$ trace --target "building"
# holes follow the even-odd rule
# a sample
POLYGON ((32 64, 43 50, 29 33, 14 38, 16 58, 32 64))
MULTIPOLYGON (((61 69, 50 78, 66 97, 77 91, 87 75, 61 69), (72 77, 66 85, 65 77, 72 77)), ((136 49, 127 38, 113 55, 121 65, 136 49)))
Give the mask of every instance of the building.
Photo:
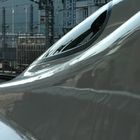
POLYGON ((76 0, 64 0, 62 1, 63 5, 63 18, 64 16, 63 23, 63 32, 65 33, 72 29, 76 24, 76 0))
POLYGON ((101 6, 105 4, 111 0, 94 0, 95 5, 97 6, 101 6))
POLYGON ((81 22, 86 18, 89 16, 97 10, 102 6, 108 2, 110 0, 77 0, 76 5, 76 24, 80 23, 81 22))
POLYGON ((53 0, 54 6, 54 36, 55 40, 57 40, 61 37, 67 32, 72 29, 75 26, 76 22, 75 24, 76 18, 76 0, 53 0))
POLYGON ((0 33, 2 30, 2 26, 3 18, 2 20, 3 14, 2 10, 3 6, 5 9, 5 13, 6 19, 5 18, 6 25, 6 32, 11 33, 29 33, 30 31, 31 25, 30 27, 31 20, 31 16, 33 16, 33 29, 34 33, 44 33, 45 26, 43 22, 41 24, 40 18, 45 15, 43 10, 41 11, 38 10, 38 5, 33 2, 32 2, 29 0, 3 0, 5 1, 0 1, 0 33), (33 14, 31 15, 32 8, 31 5, 33 6, 33 14))
POLYGON ((9 63, 10 66, 14 68, 15 68, 16 64, 16 48, 5 48, 3 51, 3 48, 0 48, 0 63, 5 62, 9 63))
MULTIPOLYGON (((6 61, 15 66, 17 63, 22 64, 29 64, 45 50, 44 46, 45 40, 43 35, 39 36, 35 34, 45 34, 45 10, 39 10, 39 8, 37 4, 28 0, 3 0, 5 1, 0 1, 0 62, 5 61, 6 61), (26 42, 22 43, 20 42, 24 40, 25 38, 26 42), (33 36, 31 38, 30 34, 31 35, 33 36), (29 39, 26 38, 30 37, 29 38, 29 39)), ((48 35, 51 36, 53 35, 48 35)))
POLYGON ((15 67, 16 63, 16 52, 17 40, 17 36, 19 35, 15 34, 7 34, 9 33, 6 34, 5 47, 2 47, 3 39, 3 37, 1 33, 0 36, 0 62, 6 61, 9 62, 10 66, 15 67))
POLYGON ((62 0, 55 0, 53 1, 54 5, 54 39, 57 40, 62 36, 63 36, 63 19, 64 21, 63 13, 64 9, 63 11, 63 4, 62 0))
POLYGON ((46 50, 45 43, 45 36, 43 35, 36 35, 32 36, 28 35, 20 35, 18 38, 17 53, 17 63, 20 65, 28 65, 30 64, 38 57, 46 50))
POLYGON ((54 0, 54 32, 55 36, 57 39, 59 38, 70 30, 75 26, 81 22, 86 18, 96 11, 98 9, 103 5, 107 3, 107 2, 111 0, 54 0))

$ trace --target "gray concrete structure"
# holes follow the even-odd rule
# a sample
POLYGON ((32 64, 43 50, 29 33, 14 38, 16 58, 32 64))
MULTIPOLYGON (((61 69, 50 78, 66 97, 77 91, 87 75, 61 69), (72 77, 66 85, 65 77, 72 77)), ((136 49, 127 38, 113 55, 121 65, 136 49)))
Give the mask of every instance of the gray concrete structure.
POLYGON ((63 34, 63 19, 64 21, 63 14, 63 5, 62 0, 54 0, 54 31, 55 39, 56 39, 60 38, 63 34))
POLYGON ((1 25, 2 27, 2 7, 5 7, 6 13, 6 23, 7 27, 6 31, 9 33, 29 33, 30 29, 29 25, 30 21, 30 6, 32 3, 33 7, 34 14, 33 19, 33 25, 34 33, 37 33, 44 32, 44 26, 42 23, 40 26, 40 16, 43 15, 44 15, 44 13, 39 11, 38 9, 38 5, 34 3, 29 0, 8 0, 4 1, 0 1, 0 33, 2 29, 1 25))

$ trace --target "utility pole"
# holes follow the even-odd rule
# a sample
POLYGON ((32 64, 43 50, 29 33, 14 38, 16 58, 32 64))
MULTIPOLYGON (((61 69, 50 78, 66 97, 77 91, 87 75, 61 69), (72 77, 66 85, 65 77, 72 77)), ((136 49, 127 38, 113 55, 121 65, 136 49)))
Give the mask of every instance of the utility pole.
POLYGON ((49 0, 46 0, 44 4, 45 4, 45 46, 48 47, 50 46, 49 31, 49 0))
POLYGON ((33 5, 30 5, 30 35, 33 36, 33 5))
POLYGON ((3 49, 2 54, 3 59, 7 59, 5 58, 6 48, 6 14, 5 7, 2 7, 2 51, 3 49))
POLYGON ((50 33, 51 32, 50 40, 51 46, 54 42, 54 8, 53 1, 51 0, 50 3, 50 31, 51 29, 50 33))
POLYGON ((45 39, 46 37, 45 41, 45 45, 48 47, 50 47, 54 42, 54 38, 53 31, 54 33, 53 28, 54 28, 53 17, 54 19, 53 12, 53 4, 52 0, 43 0, 43 2, 45 6, 45 30, 46 28, 45 33, 45 39))
POLYGON ((12 6, 12 47, 15 47, 15 13, 14 6, 12 6))

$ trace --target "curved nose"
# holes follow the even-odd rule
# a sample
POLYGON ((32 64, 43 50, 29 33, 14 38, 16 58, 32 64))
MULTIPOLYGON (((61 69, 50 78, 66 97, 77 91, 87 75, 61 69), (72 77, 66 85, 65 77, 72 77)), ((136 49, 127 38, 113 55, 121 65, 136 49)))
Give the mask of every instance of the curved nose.
POLYGON ((0 119, 0 139, 3 140, 35 140, 33 137, 28 134, 27 133, 27 137, 25 133, 25 135, 20 132, 19 133, 19 129, 15 127, 15 128, 12 127, 8 124, 9 123, 0 119))

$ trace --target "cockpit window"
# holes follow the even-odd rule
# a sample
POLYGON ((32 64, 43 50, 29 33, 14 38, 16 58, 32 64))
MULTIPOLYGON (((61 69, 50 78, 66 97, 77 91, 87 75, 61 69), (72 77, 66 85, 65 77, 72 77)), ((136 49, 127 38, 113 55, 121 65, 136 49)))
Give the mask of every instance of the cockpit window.
POLYGON ((76 47, 84 47, 85 44, 89 42, 89 43, 93 43, 93 40, 95 36, 96 36, 101 29, 105 22, 107 14, 107 11, 106 11, 102 14, 95 20, 91 26, 91 28, 82 34, 77 38, 74 40, 73 40, 68 44, 64 47, 61 48, 63 49, 60 49, 59 53, 62 52, 64 52, 68 50, 72 49, 76 47))
POLYGON ((38 60, 43 60, 45 61, 57 59, 63 57, 74 54, 87 48, 90 47, 99 36, 103 30, 108 20, 110 13, 111 5, 112 5, 110 1, 109 3, 100 8, 99 10, 94 13, 89 17, 74 28, 63 37, 57 42, 44 54, 43 53, 43 58, 41 55, 41 59, 39 58, 38 60))

